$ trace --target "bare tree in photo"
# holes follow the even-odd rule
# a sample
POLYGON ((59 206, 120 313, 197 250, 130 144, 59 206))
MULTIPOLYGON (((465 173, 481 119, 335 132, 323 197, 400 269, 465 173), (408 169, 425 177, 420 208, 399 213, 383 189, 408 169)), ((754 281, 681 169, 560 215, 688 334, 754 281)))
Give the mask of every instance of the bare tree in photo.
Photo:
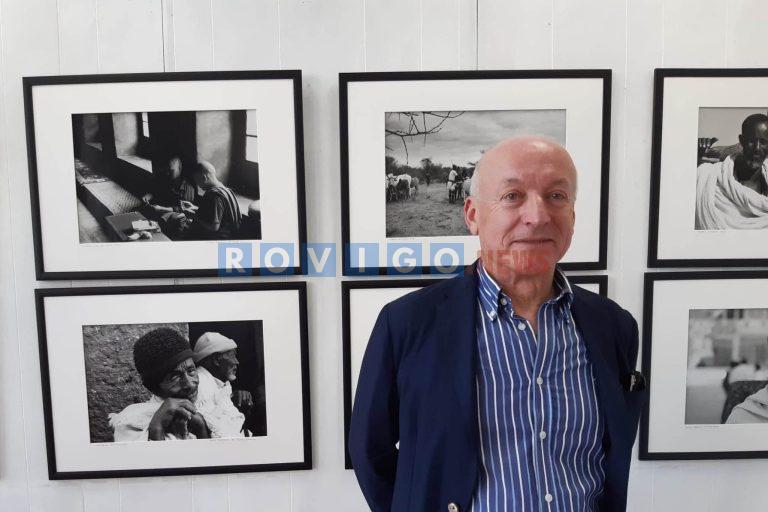
POLYGON ((402 116, 408 119, 405 129, 399 128, 385 128, 385 137, 392 137, 399 138, 402 144, 406 154, 406 165, 408 162, 408 142, 413 142, 414 138, 420 136, 426 141, 427 136, 440 132, 443 125, 447 120, 456 118, 464 114, 463 110, 454 112, 450 111, 444 112, 425 111, 423 112, 395 112, 387 113, 387 117, 392 116, 402 116))

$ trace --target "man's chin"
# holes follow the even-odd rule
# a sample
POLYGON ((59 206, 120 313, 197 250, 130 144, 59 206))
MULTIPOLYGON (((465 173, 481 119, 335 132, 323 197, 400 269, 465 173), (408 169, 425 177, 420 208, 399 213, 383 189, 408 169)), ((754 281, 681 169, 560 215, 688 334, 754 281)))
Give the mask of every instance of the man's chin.
POLYGON ((549 272, 554 268, 556 261, 553 257, 550 244, 516 244, 516 246, 507 249, 483 252, 483 265, 491 271, 499 274, 510 273, 521 275, 530 275, 543 274, 549 272))

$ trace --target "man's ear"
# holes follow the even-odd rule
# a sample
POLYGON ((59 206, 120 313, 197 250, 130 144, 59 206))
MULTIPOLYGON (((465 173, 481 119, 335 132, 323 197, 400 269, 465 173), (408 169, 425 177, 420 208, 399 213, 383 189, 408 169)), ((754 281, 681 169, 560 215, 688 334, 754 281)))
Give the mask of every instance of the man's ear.
POLYGON ((473 196, 469 196, 465 201, 464 206, 464 217, 465 223, 469 231, 473 235, 478 235, 477 218, 477 209, 475 205, 475 199, 473 196))
POLYGON ((745 144, 744 143, 744 138, 743 134, 739 134, 738 136, 738 140, 740 144, 742 147, 743 148, 745 144))

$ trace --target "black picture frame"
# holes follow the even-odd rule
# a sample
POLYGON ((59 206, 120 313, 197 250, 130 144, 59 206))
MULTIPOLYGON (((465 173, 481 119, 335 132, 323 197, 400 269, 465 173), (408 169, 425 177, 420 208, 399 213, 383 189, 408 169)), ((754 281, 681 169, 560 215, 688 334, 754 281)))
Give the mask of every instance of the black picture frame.
MULTIPOLYGON (((649 391, 649 399, 645 404, 641 413, 638 456, 639 460, 708 460, 731 459, 751 459, 768 457, 768 449, 750 451, 740 450, 728 451, 707 449, 695 451, 690 451, 683 449, 671 451, 650 450, 650 409, 654 398, 653 391, 655 371, 652 362, 653 347, 654 307, 665 308, 655 304, 655 283, 688 281, 692 283, 705 282, 711 288, 711 282, 727 280, 742 281, 746 283, 768 279, 768 271, 752 270, 735 270, 731 271, 718 271, 646 272, 644 278, 644 294, 643 305, 641 370, 646 380, 649 391)), ((711 428, 710 432, 717 434, 716 429, 724 426, 721 424, 694 425, 697 429, 701 427, 711 428)), ((664 333, 666 337, 662 339, 661 347, 666 347, 675 341, 668 338, 672 335, 664 333)), ((735 425, 736 429, 730 431, 731 436, 745 434, 737 428, 742 425, 735 425)), ((702 300, 700 295, 696 295, 695 300, 700 309, 702 300)), ((665 392, 664 397, 675 393, 671 390, 665 392)), ((673 365, 673 362, 665 361, 665 365, 673 365)), ((682 400, 684 408, 686 396, 682 400)), ((705 445, 711 447, 711 442, 705 445)))
MULTIPOLYGON (((88 479, 216 474, 251 472, 306 470, 312 469, 312 449, 307 304, 307 287, 304 281, 270 283, 178 285, 60 288, 44 288, 35 290, 35 296, 38 334, 39 358, 42 386, 42 398, 45 426, 48 475, 50 480, 88 479), (123 469, 106 469, 75 471, 61 470, 57 464, 56 441, 54 434, 54 408, 51 391, 51 365, 58 363, 51 360, 49 343, 56 343, 48 333, 46 322, 46 299, 74 298, 91 296, 200 294, 230 292, 249 292, 268 293, 272 291, 296 291, 296 306, 298 313, 298 329, 299 337, 297 351, 300 357, 296 378, 300 378, 301 397, 299 403, 303 436, 297 442, 302 454, 302 460, 290 462, 251 464, 123 469)), ((210 448, 200 447, 202 458, 210 458, 210 448)), ((250 437, 242 440, 222 439, 224 443, 241 442, 256 438, 250 437)), ((185 443, 209 442, 214 440, 196 441, 179 441, 185 443)), ((269 364, 265 351, 264 363, 269 364)), ((127 450, 134 443, 128 443, 127 450)))
MULTIPOLYGON (((566 262, 559 265, 565 270, 605 270, 607 263, 607 236, 610 153, 611 103, 611 69, 586 69, 582 70, 505 70, 471 71, 383 72, 339 73, 340 139, 340 175, 342 206, 342 248, 343 276, 393 275, 414 276, 421 274, 435 274, 434 266, 418 265, 403 272, 395 267, 380 264, 375 267, 352 266, 350 254, 350 243, 366 243, 370 240, 355 241, 350 238, 350 220, 356 213, 350 211, 350 184, 349 99, 348 94, 350 85, 367 82, 386 82, 409 81, 418 82, 458 80, 552 79, 598 79, 602 81, 602 96, 600 159, 599 213, 597 220, 599 235, 596 260, 566 262)), ((459 265, 466 265, 472 261, 462 261, 459 265)), ((431 237, 419 237, 426 240, 431 237)))
MULTIPOLYGON (((269 81, 286 80, 291 82, 292 96, 291 100, 293 133, 289 137, 296 153, 290 155, 288 161, 295 162, 295 175, 296 197, 290 199, 296 203, 296 226, 289 228, 296 233, 296 240, 255 240, 276 243, 290 242, 295 248, 292 266, 280 269, 263 266, 246 266, 240 275, 301 275, 305 264, 304 248, 306 244, 306 219, 303 132, 302 80, 301 70, 181 72, 84 75, 42 76, 23 77, 23 86, 28 164, 36 279, 41 280, 57 280, 152 278, 213 277, 223 275, 215 263, 203 268, 184 268, 102 269, 93 270, 69 269, 46 269, 43 238, 46 230, 41 215, 40 183, 41 179, 38 167, 34 97, 36 88, 76 85, 86 85, 133 84, 148 83, 162 84, 170 82, 185 83, 200 81, 221 81, 224 85, 239 81, 269 81)), ((231 242, 242 243, 255 241, 242 238, 231 242)), ((119 101, 115 101, 115 112, 120 111, 119 101)), ((263 226, 264 220, 263 215, 259 222, 259 231, 263 226)), ((139 145, 146 139, 140 134, 139 145)))
MULTIPOLYGON (((665 219, 660 218, 660 208, 662 204, 662 157, 664 149, 662 142, 664 136, 665 86, 668 80, 693 78, 710 79, 747 78, 768 77, 768 68, 655 68, 654 76, 650 196, 649 215, 649 238, 647 260, 649 268, 691 268, 714 267, 745 267, 768 266, 768 258, 757 255, 750 257, 707 257, 705 251, 690 247, 686 242, 680 242, 678 236, 674 241, 688 247, 691 251, 690 256, 680 257, 661 257, 660 225, 665 219)), ((722 240, 711 242, 717 246, 727 246, 733 242, 722 240)), ((695 231, 692 219, 689 231, 695 231)), ((712 105, 703 104, 698 107, 707 107, 712 105)), ((688 141, 683 141, 683 145, 689 145, 688 141)), ((759 105, 749 105, 755 107, 759 105)))
MULTIPOLYGON (((348 453, 349 427, 353 403, 352 398, 353 394, 352 383, 353 376, 352 363, 352 343, 351 320, 352 316, 350 296, 352 290, 361 289, 383 289, 424 287, 445 281, 445 278, 418 278, 416 279, 382 279, 350 280, 342 281, 342 331, 343 375, 344 425, 344 445, 345 469, 352 469, 352 464, 348 453)), ((570 284, 597 284, 600 295, 607 296, 608 279, 607 275, 567 275, 570 284)))

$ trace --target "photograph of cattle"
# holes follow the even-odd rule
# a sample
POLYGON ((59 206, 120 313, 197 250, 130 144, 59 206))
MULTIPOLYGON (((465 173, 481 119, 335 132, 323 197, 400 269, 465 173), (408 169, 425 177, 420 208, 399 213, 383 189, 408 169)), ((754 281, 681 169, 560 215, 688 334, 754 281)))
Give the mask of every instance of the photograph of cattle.
POLYGON ((432 111, 385 112, 385 173, 386 237, 469 236, 463 217, 463 200, 469 196, 472 176, 476 166, 485 151, 504 139, 519 135, 538 135, 550 138, 564 146, 566 142, 566 111, 562 109, 539 110, 432 111))

